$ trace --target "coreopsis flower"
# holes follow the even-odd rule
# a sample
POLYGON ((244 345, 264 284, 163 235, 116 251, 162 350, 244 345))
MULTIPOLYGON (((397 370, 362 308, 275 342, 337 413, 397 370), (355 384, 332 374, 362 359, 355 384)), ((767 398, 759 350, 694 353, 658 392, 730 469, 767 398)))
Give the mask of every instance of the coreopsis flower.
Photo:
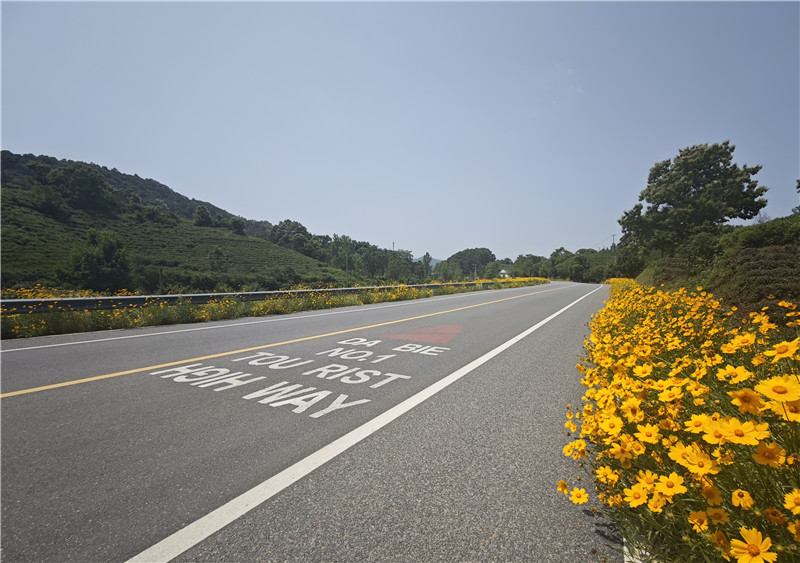
POLYGON ((722 445, 727 441, 724 435, 723 435, 719 420, 709 419, 704 426, 705 433, 702 435, 703 440, 712 445, 722 445))
POLYGON ((723 500, 721 492, 718 488, 710 484, 704 484, 701 490, 701 493, 706 500, 709 506, 715 506, 721 504, 723 500))
POLYGON ((800 336, 794 340, 790 342, 783 341, 775 345, 772 350, 763 352, 765 356, 772 357, 772 364, 784 358, 790 358, 800 350, 800 336))
POLYGON ((633 396, 632 398, 626 399, 620 406, 619 410, 630 423, 641 422, 644 418, 644 412, 640 409, 641 401, 633 396))
POLYGON ((739 390, 728 392, 728 394, 732 399, 731 403, 739 409, 740 413, 757 415, 760 413, 760 409, 764 407, 764 403, 761 399, 760 395, 751 389, 747 388, 744 388, 739 390))
POLYGON ((767 408, 784 419, 791 422, 800 422, 800 400, 795 401, 783 402, 771 401, 767 404, 767 408))
POLYGON ((615 415, 609 415, 599 422, 599 426, 605 433, 611 436, 616 436, 622 431, 623 427, 623 423, 622 419, 615 415))
POLYGON ((770 521, 777 524, 782 525, 786 523, 787 521, 781 511, 773 507, 769 507, 764 510, 764 516, 770 521))
POLYGON ((624 500, 633 508, 634 508, 648 502, 648 490, 641 484, 638 483, 629 488, 624 489, 624 500))
POLYGON ((703 511, 691 511, 688 517, 688 522, 691 524, 694 531, 699 533, 708 529, 708 514, 703 511))
POLYGON ((711 534, 710 538, 713 543, 719 546, 723 553, 723 557, 727 560, 729 560, 728 554, 730 553, 730 545, 728 539, 723 531, 718 530, 711 534))
POLYGON ((800 489, 795 488, 792 492, 786 494, 784 498, 784 508, 789 510, 795 515, 800 515, 800 489))
POLYGON ((709 416, 702 414, 693 414, 690 420, 685 422, 684 425, 686 430, 692 433, 699 433, 704 432, 705 424, 711 420, 709 416))
POLYGON ((732 342, 737 348, 745 348, 750 346, 756 343, 757 337, 754 333, 746 333, 735 336, 732 342))
POLYGON ((688 489, 683 485, 684 479, 673 471, 669 476, 660 476, 656 487, 656 491, 669 498, 679 494, 685 493, 688 489))
POLYGON ((755 390, 770 399, 781 402, 788 402, 800 400, 800 385, 795 377, 788 375, 782 376, 775 376, 761 382, 755 386, 755 390))
POLYGON ((725 368, 718 370, 716 377, 721 381, 725 381, 731 384, 737 384, 751 378, 753 374, 742 366, 736 366, 736 367, 727 364, 725 368))
POLYGON ((773 543, 769 537, 763 538, 761 532, 754 528, 750 528, 740 527, 740 535, 744 541, 737 539, 731 539, 730 554, 737 558, 737 563, 771 563, 777 560, 777 553, 769 551, 773 543))
POLYGON ((662 438, 657 426, 650 424, 637 425, 638 432, 634 434, 638 440, 646 443, 655 444, 662 438))
POLYGON ((646 490, 651 493, 655 490, 658 478, 657 475, 648 470, 639 470, 637 477, 637 483, 643 485, 646 490))
POLYGON ((713 524, 724 524, 730 522, 730 516, 728 512, 722 508, 710 507, 707 511, 708 516, 711 520, 713 524))
POLYGON ((597 479, 601 482, 613 485, 618 481, 620 475, 618 471, 613 470, 611 467, 605 466, 601 466, 597 468, 595 475, 597 479))
POLYGON ((557 484, 557 490, 562 493, 566 495, 569 493, 569 487, 567 483, 563 480, 559 480, 557 484))
POLYGON ((647 377, 651 374, 653 370, 653 366, 649 364, 645 364, 643 365, 638 365, 633 368, 633 374, 637 377, 643 378, 647 377))
POLYGON ((584 489, 575 487, 572 491, 570 495, 570 500, 575 504, 583 504, 588 502, 588 495, 584 489))
POLYGON ((748 491, 741 489, 736 489, 732 494, 732 502, 734 506, 738 506, 748 511, 754 505, 754 501, 752 497, 748 491))
POLYGON ((764 442, 763 441, 758 444, 755 453, 751 456, 757 463, 775 468, 780 467, 784 462, 786 458, 786 451, 777 444, 764 442))
POLYGON ((795 541, 800 542, 800 520, 795 520, 788 523, 787 528, 793 536, 795 541))
POLYGON ((648 502, 648 508, 651 512, 658 513, 662 512, 664 507, 667 503, 671 501, 671 497, 667 496, 663 494, 656 490, 648 502))
POLYGON ((721 432, 725 439, 732 443, 750 445, 757 445, 759 441, 771 436, 768 423, 756 423, 750 420, 743 422, 734 417, 728 417, 719 421, 719 427, 721 432))
POLYGON ((687 461, 688 455, 688 449, 682 442, 678 442, 669 448, 668 457, 677 463, 681 465, 685 466, 687 461))
POLYGON ((683 392, 682 388, 678 387, 671 387, 659 393, 658 397, 661 402, 667 403, 678 400, 683 397, 683 392))
POLYGON ((685 467, 691 471, 693 475, 700 477, 700 476, 717 474, 721 471, 720 467, 712 460, 710 456, 701 449, 697 444, 693 444, 691 448, 687 452, 685 467))

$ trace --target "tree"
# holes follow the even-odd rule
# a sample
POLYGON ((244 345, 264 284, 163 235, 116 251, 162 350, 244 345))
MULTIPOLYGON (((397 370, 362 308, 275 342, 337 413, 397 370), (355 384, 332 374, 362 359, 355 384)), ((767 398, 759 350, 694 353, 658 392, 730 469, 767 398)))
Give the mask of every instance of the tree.
POLYGON ((496 260, 496 256, 487 248, 474 248, 460 251, 450 256, 447 260, 454 269, 455 274, 455 266, 464 274, 474 277, 481 276, 486 265, 496 260))
POLYGON ((205 206, 199 205, 196 209, 194 215, 194 225, 202 227, 210 227, 213 225, 213 221, 209 211, 205 206))
POLYGON ((233 217, 231 220, 231 227, 234 233, 238 235, 245 235, 245 221, 240 217, 233 217))
POLYGON ((130 266, 124 248, 124 244, 120 235, 113 231, 98 231, 94 229, 90 229, 87 234, 87 238, 84 244, 72 253, 65 268, 59 270, 58 274, 62 281, 76 287, 109 292, 127 288, 130 280, 130 266))
POLYGON ((619 221, 623 231, 622 244, 637 244, 651 250, 659 250, 664 254, 672 254, 681 242, 698 233, 719 234, 721 226, 731 219, 752 219, 767 204, 766 200, 760 198, 768 190, 751 177, 760 171, 761 166, 739 166, 732 162, 735 146, 726 141, 722 143, 696 145, 680 150, 677 157, 660 162, 651 168, 647 186, 639 195, 640 204, 625 213, 619 221))
POLYGON ((429 252, 426 252, 423 256, 421 260, 422 264, 422 276, 425 280, 430 276, 431 272, 431 266, 432 258, 429 252))
POLYGON ((107 183, 101 174, 83 163, 74 163, 53 170, 48 173, 46 180, 48 184, 57 187, 73 207, 81 209, 100 211, 110 211, 114 206, 114 201, 110 193, 107 183))
POLYGON ((268 240, 276 244, 305 254, 305 247, 308 240, 311 236, 306 227, 296 221, 284 220, 271 228, 268 236, 268 240))
POLYGON ((513 265, 511 271, 515 277, 530 277, 538 275, 539 268, 539 264, 546 260, 545 257, 528 254, 526 255, 519 255, 513 265))

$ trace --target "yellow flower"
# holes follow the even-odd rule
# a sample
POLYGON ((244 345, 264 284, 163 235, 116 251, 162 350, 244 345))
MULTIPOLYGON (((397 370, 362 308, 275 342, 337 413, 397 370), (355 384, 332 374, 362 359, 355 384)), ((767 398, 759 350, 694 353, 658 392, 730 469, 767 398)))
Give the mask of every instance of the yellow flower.
POLYGON ((709 418, 704 427, 705 432, 702 438, 708 443, 714 445, 721 445, 727 441, 721 430, 720 421, 711 419, 709 418))
POLYGON ((673 471, 669 476, 660 476, 658 484, 656 486, 656 490, 663 495, 670 498, 675 495, 684 493, 688 490, 683 484, 685 480, 673 471))
POLYGON ((721 549, 724 555, 723 555, 726 560, 729 560, 728 554, 730 553, 730 546, 727 538, 722 530, 716 530, 710 537, 711 541, 718 545, 721 549))
POLYGON ((755 386, 755 390, 770 399, 781 402, 787 402, 800 400, 800 385, 795 378, 789 375, 776 376, 763 381, 755 386))
POLYGON ((679 399, 683 397, 683 390, 679 387, 671 387, 661 392, 658 397, 660 401, 666 403, 674 401, 679 399))
POLYGON ((649 493, 654 491, 656 486, 657 480, 657 475, 648 470, 639 470, 637 477, 637 483, 642 485, 649 493))
POLYGON ((588 495, 584 489, 575 487, 572 491, 570 496, 570 500, 575 504, 583 504, 588 502, 588 495))
POLYGON ((565 495, 569 493, 569 487, 567 483, 563 480, 559 480, 557 484, 557 490, 565 495))
POLYGON ((795 489, 791 492, 786 494, 784 498, 784 507, 789 510, 795 515, 800 515, 800 489, 795 489))
POLYGON ((706 512, 702 511, 694 511, 689 513, 688 520, 692 526, 693 530, 699 533, 708 529, 708 516, 706 512))
POLYGON ((800 422, 800 400, 795 401, 783 402, 771 401, 766 405, 771 411, 788 421, 795 422, 800 422))
POLYGON ((739 390, 728 392, 728 395, 732 397, 732 404, 738 407, 740 413, 758 415, 764 404, 759 394, 748 388, 744 388, 739 390))
POLYGON ((648 502, 648 490, 641 484, 638 483, 629 488, 624 489, 624 498, 625 502, 628 502, 631 507, 636 507, 648 502))
POLYGON ((642 377, 643 378, 649 376, 653 370, 653 366, 649 364, 643 365, 638 365, 633 368, 633 374, 638 377, 642 377))
POLYGON ((777 553, 768 551, 773 543, 769 537, 763 538, 761 532, 754 528, 750 529, 741 526, 740 533, 744 541, 737 539, 732 539, 730 550, 731 555, 737 558, 737 563, 773 563, 777 558, 777 553))
POLYGON ((664 507, 671 499, 671 498, 657 491, 656 490, 648 503, 648 508, 651 512, 658 513, 662 512, 664 507))
POLYGON ((728 365, 723 369, 718 370, 716 377, 721 381, 726 381, 732 384, 737 384, 750 378, 753 374, 741 365, 736 367, 728 365))
POLYGON ((686 462, 684 465, 696 476, 701 476, 711 474, 716 474, 721 471, 720 467, 712 460, 710 456, 703 451, 697 444, 693 444, 691 449, 687 451, 686 462))
POLYGON ((790 342, 784 341, 775 345, 771 351, 765 351, 764 355, 773 357, 772 364, 783 358, 791 358, 800 348, 800 336, 798 338, 790 342))
POLYGON ((745 510, 749 510, 753 505, 754 501, 749 493, 745 490, 741 489, 738 489, 732 493, 732 502, 734 506, 739 506, 745 510))
POLYGON ((713 524, 724 524, 730 522, 730 517, 727 511, 722 508, 712 508, 714 507, 708 509, 707 513, 713 524))
POLYGON ((788 521, 778 509, 771 507, 764 510, 764 516, 770 521, 777 524, 782 525, 788 521))
POLYGON ((800 520, 796 520, 789 523, 787 526, 788 529, 793 536, 795 541, 800 542, 800 520))
POLYGON ((611 436, 616 436, 621 432, 623 427, 623 423, 622 419, 614 415, 610 415, 601 421, 599 425, 602 430, 611 436))
POLYGON ((619 473, 611 468, 607 466, 602 466, 597 468, 596 473, 596 478, 601 482, 613 485, 618 481, 619 477, 619 473))
POLYGON ((623 402, 619 409, 628 421, 629 422, 641 422, 644 418, 644 412, 640 409, 641 401, 635 398, 629 398, 623 402))
POLYGON ((699 414, 692 415, 690 420, 684 423, 686 430, 692 433, 700 433, 704 431, 704 425, 711 419, 707 415, 699 414))
POLYGON ((661 437, 657 427, 651 424, 647 424, 641 425, 636 425, 639 432, 635 433, 636 438, 644 442, 652 444, 657 444, 661 437))
POLYGON ((749 445, 757 445, 759 441, 770 436, 769 427, 768 423, 756 423, 751 420, 743 422, 734 417, 728 417, 719 422, 719 427, 721 432, 725 439, 733 443, 749 445))
POLYGON ((688 450, 682 442, 678 442, 669 448, 668 457, 677 463, 684 466, 686 465, 688 456, 688 450))
POLYGON ((721 504, 723 499, 722 498, 721 491, 717 487, 707 484, 702 487, 701 493, 706 500, 709 506, 715 506, 721 504))
POLYGON ((760 442, 757 447, 755 452, 751 457, 758 463, 764 465, 769 465, 770 467, 777 468, 785 462, 786 451, 777 444, 773 443, 760 442))

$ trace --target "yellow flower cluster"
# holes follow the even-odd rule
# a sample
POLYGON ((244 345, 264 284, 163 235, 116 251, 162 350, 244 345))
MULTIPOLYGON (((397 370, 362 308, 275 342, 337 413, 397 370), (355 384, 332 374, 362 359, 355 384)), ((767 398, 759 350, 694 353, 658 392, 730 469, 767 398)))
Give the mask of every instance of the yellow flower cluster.
MULTIPOLYGON (((582 409, 568 407, 566 429, 581 436, 567 444, 563 453, 592 470, 599 500, 625 536, 634 543, 656 529, 664 544, 646 547, 667 560, 706 560, 708 553, 718 553, 713 559, 751 563, 800 560, 800 343, 796 305, 781 300, 774 315, 784 321, 782 328, 771 320, 768 309, 752 314, 737 324, 712 295, 702 290, 669 292, 640 286, 631 280, 611 280, 611 299, 590 323, 591 333, 585 344, 588 356, 578 367, 587 388, 582 409)), ((588 500, 579 488, 570 500, 580 504, 588 500)), ((569 484, 560 480, 558 489, 568 495, 569 484)))

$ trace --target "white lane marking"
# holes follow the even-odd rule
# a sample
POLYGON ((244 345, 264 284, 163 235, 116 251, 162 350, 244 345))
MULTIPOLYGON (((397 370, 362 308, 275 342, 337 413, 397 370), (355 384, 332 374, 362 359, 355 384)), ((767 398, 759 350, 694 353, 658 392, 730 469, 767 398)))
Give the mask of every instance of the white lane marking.
POLYGON ((604 286, 599 286, 506 342, 400 403, 368 422, 350 432, 211 512, 130 559, 127 563, 142 562, 167 562, 194 546, 318 468, 439 392, 534 332, 604 286))
MULTIPOLYGON (((428 299, 415 299, 396 303, 371 305, 344 310, 337 310, 313 314, 282 315, 282 316, 236 323, 228 323, 210 326, 205 326, 120 336, 41 345, 7 349, 0 349, 0 353, 8 353, 41 349, 112 341, 165 335, 207 330, 214 330, 235 327, 293 320, 359 312, 370 310, 397 307, 425 303, 428 299)), ((439 296, 439 300, 447 300, 474 295, 472 293, 439 296)))

